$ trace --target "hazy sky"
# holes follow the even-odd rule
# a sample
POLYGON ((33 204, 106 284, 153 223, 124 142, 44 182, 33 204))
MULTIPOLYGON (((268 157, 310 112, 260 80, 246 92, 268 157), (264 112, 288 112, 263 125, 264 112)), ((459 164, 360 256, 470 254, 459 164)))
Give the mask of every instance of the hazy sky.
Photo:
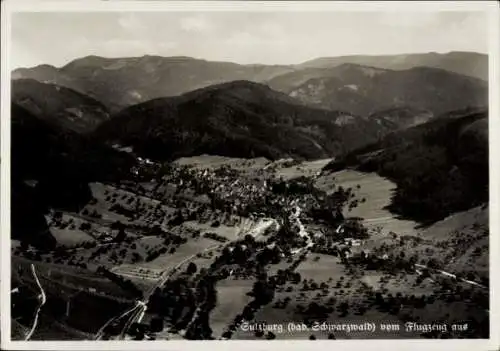
POLYGON ((487 17, 485 13, 477 12, 395 12, 391 13, 331 12, 316 13, 312 12, 269 12, 265 13, 223 12, 165 12, 161 13, 141 12, 55 13, 15 13, 12 18, 12 49, 11 64, 12 68, 33 66, 44 63, 60 66, 76 58, 91 55, 110 57, 139 56, 145 55, 184 56, 241 63, 289 64, 302 62, 317 57, 356 54, 392 54, 396 53, 466 51, 488 52, 487 17))

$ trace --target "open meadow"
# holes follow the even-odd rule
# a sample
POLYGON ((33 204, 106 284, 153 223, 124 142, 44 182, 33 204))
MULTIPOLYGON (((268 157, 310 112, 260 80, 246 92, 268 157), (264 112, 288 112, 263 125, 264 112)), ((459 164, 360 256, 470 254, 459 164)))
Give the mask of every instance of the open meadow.
POLYGON ((350 211, 344 209, 344 215, 352 217, 358 217, 363 219, 363 224, 368 228, 373 230, 380 228, 382 233, 387 234, 393 232, 403 235, 415 235, 419 232, 415 228, 418 224, 415 222, 401 219, 387 210, 386 208, 390 203, 396 184, 385 178, 379 176, 375 173, 364 173, 352 170, 346 170, 323 175, 317 179, 315 185, 320 189, 328 193, 333 191, 340 186, 353 189, 356 197, 359 201, 358 206, 350 211))
POLYGON ((210 324, 213 331, 213 337, 219 338, 226 329, 233 321, 238 314, 241 314, 244 308, 253 298, 246 293, 250 292, 255 281, 254 279, 232 279, 231 277, 217 283, 217 304, 210 314, 210 324))

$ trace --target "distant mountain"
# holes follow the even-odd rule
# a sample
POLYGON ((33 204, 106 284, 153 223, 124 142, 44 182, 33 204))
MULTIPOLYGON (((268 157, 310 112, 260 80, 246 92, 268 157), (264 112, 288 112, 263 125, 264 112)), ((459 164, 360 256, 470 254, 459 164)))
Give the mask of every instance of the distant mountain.
POLYGON ((460 52, 454 51, 447 53, 428 53, 412 54, 390 55, 376 55, 372 56, 366 55, 357 55, 334 57, 324 57, 311 60, 298 65, 299 68, 331 68, 342 64, 349 63, 376 67, 379 68, 395 70, 404 70, 416 67, 423 66, 442 69, 464 75, 488 81, 488 55, 472 52, 460 52))
MULTIPOLYGON (((156 98, 174 96, 211 85, 238 80, 245 80, 263 83, 270 82, 272 88, 285 91, 311 78, 329 78, 328 69, 347 63, 394 70, 404 70, 422 66, 433 67, 487 80, 488 59, 486 55, 474 53, 451 52, 447 54, 438 54, 437 53, 379 56, 348 56, 328 58, 321 58, 297 65, 243 65, 227 62, 215 62, 187 57, 171 57, 149 56, 121 58, 106 58, 95 56, 89 56, 77 59, 60 68, 47 65, 42 65, 31 68, 20 68, 12 72, 12 79, 30 78, 45 83, 50 83, 70 88, 101 101, 113 112, 129 106, 156 98), (298 84, 296 79, 282 87, 273 79, 293 72, 298 72, 298 84)), ((283 77, 285 81, 291 77, 283 77)))
POLYGON ((117 143, 123 146, 132 146, 135 152, 160 160, 203 154, 248 158, 261 156, 273 159, 285 157, 295 157, 308 159, 321 158, 341 153, 375 140, 398 127, 395 123, 385 119, 370 119, 338 111, 329 111, 307 107, 299 104, 287 95, 274 91, 265 85, 244 81, 235 81, 197 90, 178 97, 156 99, 125 109, 101 125, 96 131, 95 135, 109 143, 117 143))
POLYGON ((299 100, 309 106, 315 106, 327 109, 347 111, 354 114, 367 115, 394 108, 404 108, 414 110, 426 110, 434 115, 471 106, 488 106, 488 87, 486 82, 440 69, 425 67, 417 67, 406 70, 396 71, 352 64, 343 64, 332 68, 310 68, 282 75, 269 81, 269 86, 299 100))
POLYGON ((42 83, 33 79, 21 79, 12 81, 11 90, 11 100, 18 105, 23 107, 38 117, 46 120, 65 128, 82 133, 92 131, 98 125, 109 118, 109 113, 107 109, 103 104, 96 100, 71 89, 51 84, 42 83))
POLYGON ((487 202, 489 197, 488 128, 488 112, 481 109, 466 109, 442 115, 418 126, 387 134, 381 141, 368 145, 338 158, 324 169, 339 170, 347 167, 369 172, 375 172, 394 181, 398 185, 389 209, 393 212, 424 223, 437 221, 453 213, 469 209, 487 202))
POLYGON ((134 161, 130 156, 98 143, 89 137, 61 127, 38 117, 13 102, 11 106, 11 164, 12 208, 12 236, 35 245, 53 245, 54 241, 50 238, 43 214, 50 208, 60 208, 77 211, 90 200, 91 195, 88 182, 97 180, 106 181, 126 178, 134 161), (37 238, 46 238, 41 241, 37 238))
POLYGON ((47 83, 51 83, 71 88, 101 101, 110 109, 115 112, 125 107, 155 98, 179 95, 186 92, 211 85, 236 80, 242 80, 263 81, 293 70, 292 66, 243 65, 227 62, 213 62, 186 57, 171 57, 149 56, 126 58, 106 58, 95 56, 90 56, 75 60, 60 68, 44 65, 28 69, 23 68, 15 70, 12 74, 12 79, 30 78, 47 83))

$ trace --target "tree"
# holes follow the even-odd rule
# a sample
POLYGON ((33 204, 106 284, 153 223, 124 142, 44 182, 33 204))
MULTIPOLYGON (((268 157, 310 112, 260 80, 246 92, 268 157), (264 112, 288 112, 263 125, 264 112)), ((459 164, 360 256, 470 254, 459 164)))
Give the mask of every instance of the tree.
POLYGON ((82 222, 79 228, 79 229, 83 231, 87 231, 91 229, 91 224, 87 222, 82 222))
POLYGON ((126 238, 126 234, 124 229, 123 226, 119 229, 119 231, 115 239, 118 242, 123 242, 126 238))
POLYGON ((150 328, 152 332, 160 332, 162 331, 164 326, 163 319, 164 318, 153 318, 150 323, 150 328))
POLYGON ((123 228, 124 224, 119 221, 115 221, 115 222, 111 224, 110 228, 113 230, 118 230, 122 228, 123 228))
POLYGON ((244 240, 247 244, 251 245, 255 243, 255 239, 252 235, 248 234, 246 234, 244 238, 244 240))
POLYGON ((431 258, 428 262, 428 267, 435 269, 436 269, 440 268, 440 264, 435 258, 431 258))
POLYGON ((195 263, 194 262, 190 262, 186 270, 186 273, 190 275, 192 275, 196 273, 197 271, 197 267, 195 263))
POLYGON ((132 259, 133 263, 135 263, 143 261, 143 257, 138 253, 137 252, 133 252, 132 255, 132 259))
POLYGON ((275 339, 276 337, 276 335, 274 333, 269 331, 266 336, 266 339, 271 340, 275 339))

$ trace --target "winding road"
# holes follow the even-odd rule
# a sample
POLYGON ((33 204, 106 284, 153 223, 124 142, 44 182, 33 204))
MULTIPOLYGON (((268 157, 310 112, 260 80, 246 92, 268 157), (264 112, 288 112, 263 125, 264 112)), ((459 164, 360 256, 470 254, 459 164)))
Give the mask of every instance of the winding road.
POLYGON ((40 299, 40 303, 36 311, 35 316, 32 327, 31 328, 29 332, 25 337, 25 341, 28 341, 32 336, 38 324, 38 319, 41 308, 43 307, 46 302, 46 295, 44 289, 43 289, 37 276, 34 264, 31 264, 31 270, 34 278, 41 292, 41 294, 37 297, 40 299))
MULTIPOLYGON (((116 321, 130 314, 130 315, 117 339, 124 340, 126 331, 130 328, 133 323, 140 323, 145 315, 147 308, 147 304, 151 296, 157 288, 163 286, 180 267, 193 259, 200 253, 205 253, 222 247, 226 244, 216 244, 198 253, 193 254, 187 257, 172 268, 167 268, 163 273, 158 282, 147 291, 142 300, 136 302, 135 306, 120 315, 109 320, 99 331, 95 340, 100 340, 104 334, 104 330, 114 321, 116 321)), ((297 205, 292 216, 299 228, 299 235, 308 239, 308 246, 295 250, 294 255, 308 250, 312 244, 312 239, 300 219, 301 208, 297 205)), ((244 234, 250 234, 256 238, 261 235, 270 226, 277 221, 274 219, 265 219, 252 228, 242 230, 238 237, 240 237, 244 234)), ((463 282, 483 288, 488 288, 475 282, 460 278, 463 282)), ((443 275, 456 278, 454 274, 445 271, 437 270, 433 270, 443 275)), ((431 269, 429 267, 415 263, 415 267, 431 269)), ((195 319, 193 318, 191 322, 195 319)))
POLYGON ((479 287, 483 289, 487 289, 489 288, 485 286, 473 281, 465 279, 466 278, 458 278, 455 274, 445 271, 431 268, 424 265, 419 264, 415 264, 415 266, 420 268, 427 269, 440 273, 442 275, 459 280, 465 283, 479 287))
MULTIPOLYGON (((120 319, 131 313, 130 317, 125 324, 118 338, 119 339, 123 340, 126 332, 133 323, 141 323, 147 309, 147 304, 151 296, 157 288, 163 286, 178 269, 183 265, 197 257, 201 252, 201 254, 218 249, 227 244, 223 244, 217 244, 209 247, 201 251, 187 257, 176 265, 175 267, 166 269, 156 284, 150 288, 144 296, 142 300, 138 301, 134 307, 126 311, 119 316, 114 317, 107 321, 105 325, 98 332, 95 339, 99 340, 103 337, 105 328, 115 321, 120 319)), ((252 228, 242 230, 242 231, 237 237, 239 238, 246 233, 250 234, 256 238, 260 236, 270 226, 275 223, 275 219, 265 219, 252 228)))
POLYGON ((113 317, 110 319, 100 328, 95 337, 95 340, 99 340, 103 337, 104 333, 104 331, 113 321, 118 320, 135 310, 141 306, 141 301, 136 301, 136 305, 130 309, 126 311, 119 316, 117 317, 113 317))
POLYGON ((135 306, 118 316, 112 318, 106 322, 96 335, 95 340, 100 340, 104 335, 105 328, 115 321, 117 321, 131 313, 130 317, 125 324, 118 338, 123 339, 127 330, 128 330, 133 323, 140 323, 147 309, 147 304, 151 296, 157 288, 165 284, 176 271, 183 265, 196 257, 200 253, 204 253, 221 248, 224 244, 216 244, 190 256, 187 257, 176 265, 175 267, 166 269, 156 284, 147 291, 142 300, 137 300, 135 306))

